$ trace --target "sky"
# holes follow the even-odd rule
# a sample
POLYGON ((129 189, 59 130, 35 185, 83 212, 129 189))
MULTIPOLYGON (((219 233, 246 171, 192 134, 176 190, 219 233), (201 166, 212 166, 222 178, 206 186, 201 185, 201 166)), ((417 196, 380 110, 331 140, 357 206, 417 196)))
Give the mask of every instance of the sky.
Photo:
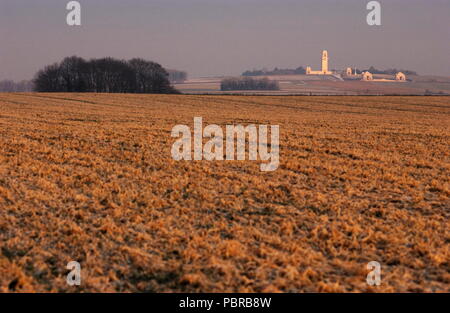
POLYGON ((81 7, 81 26, 68 26, 66 22, 68 0, 0 0, 0 79, 31 79, 40 68, 59 61, 65 57, 75 55, 88 59, 108 56, 124 59, 139 57, 158 62, 167 68, 187 71, 190 77, 238 75, 247 69, 293 68, 310 65, 314 69, 320 69, 321 50, 328 49, 331 69, 342 69, 348 67, 366 68, 372 65, 380 69, 395 68, 415 70, 420 74, 450 76, 450 0, 381 0, 381 26, 369 26, 366 21, 368 0, 79 0, 81 7))

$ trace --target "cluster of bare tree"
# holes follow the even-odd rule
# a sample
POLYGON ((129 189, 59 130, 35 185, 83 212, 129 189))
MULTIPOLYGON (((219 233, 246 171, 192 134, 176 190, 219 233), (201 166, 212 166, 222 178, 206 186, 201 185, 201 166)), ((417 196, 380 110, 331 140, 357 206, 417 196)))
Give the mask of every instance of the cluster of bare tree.
POLYGON ((11 80, 2 80, 4 81, 0 81, 0 92, 28 92, 32 91, 33 87, 33 83, 30 81, 24 80, 19 82, 15 82, 11 80))
POLYGON ((136 58, 128 61, 120 60, 109 58, 94 59, 87 61, 80 57, 73 56, 64 59, 62 62, 47 66, 36 74, 34 81, 34 90, 40 92, 89 92, 112 93, 178 93, 171 85, 167 71, 160 65, 154 62, 136 58))
POLYGON ((280 90, 278 82, 270 80, 266 78, 259 79, 255 79, 250 77, 245 77, 241 78, 228 78, 221 81, 221 91, 248 90, 280 90))
POLYGON ((276 67, 272 70, 263 69, 261 70, 251 70, 253 71, 248 70, 243 73, 242 76, 259 76, 280 75, 299 75, 306 74, 306 69, 301 66, 295 69, 280 69, 276 67))
POLYGON ((367 71, 368 71, 373 74, 379 74, 394 75, 398 73, 398 72, 402 72, 406 75, 410 76, 414 76, 417 75, 417 72, 411 70, 403 69, 394 69, 396 68, 391 69, 381 70, 377 69, 373 66, 372 65, 369 69, 361 70, 357 69, 358 72, 361 73, 367 71))
POLYGON ((167 71, 169 75, 169 78, 170 82, 175 83, 181 83, 187 80, 187 73, 183 71, 168 69, 167 71))

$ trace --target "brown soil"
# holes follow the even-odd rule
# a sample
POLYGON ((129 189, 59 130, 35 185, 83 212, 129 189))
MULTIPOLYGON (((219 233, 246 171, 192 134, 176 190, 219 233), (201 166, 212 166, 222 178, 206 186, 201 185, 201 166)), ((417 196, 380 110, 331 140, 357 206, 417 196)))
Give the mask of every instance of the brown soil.
POLYGON ((194 292, 419 292, 450 291, 449 217, 450 213, 450 97, 274 97, 59 94, 0 94, 0 291, 9 292, 173 292, 177 291, 194 292), (174 161, 171 157, 171 128, 177 124, 193 125, 193 116, 202 116, 205 124, 280 124, 281 164, 276 172, 263 173, 259 169, 260 161, 174 161), (67 263, 73 259, 82 265, 82 284, 78 288, 66 285, 67 263), (382 264, 382 284, 378 288, 366 285, 367 265, 371 260, 382 264))

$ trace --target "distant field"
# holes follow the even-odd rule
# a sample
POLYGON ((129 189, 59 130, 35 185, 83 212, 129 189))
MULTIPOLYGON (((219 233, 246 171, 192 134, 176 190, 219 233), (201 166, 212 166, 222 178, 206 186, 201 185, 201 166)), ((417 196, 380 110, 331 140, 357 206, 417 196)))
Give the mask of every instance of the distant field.
MULTIPOLYGON (((347 81, 337 81, 337 79, 332 77, 311 75, 277 75, 266 77, 270 79, 278 81, 280 86, 280 91, 250 91, 224 92, 220 91, 220 82, 222 78, 202 78, 189 80, 182 84, 177 84, 175 87, 184 93, 191 94, 228 94, 232 93, 247 94, 300 95, 405 95, 423 95, 427 93, 450 95, 450 77, 416 76, 407 77, 413 81, 398 83, 400 82, 364 82, 359 80, 347 81)), ((386 75, 375 75, 375 78, 392 79, 392 76, 386 75)))
POLYGON ((415 292, 450 291, 450 222, 450 97, 328 97, 141 95, 74 94, 32 94, 0 94, 0 291, 165 292, 335 292, 384 291, 415 292), (173 161, 170 152, 173 141, 169 133, 176 124, 192 125, 194 116, 202 116, 205 124, 280 124, 280 168, 274 172, 264 173, 259 170, 260 162, 242 161, 173 161), (82 283, 79 288, 66 285, 66 264, 74 259, 82 265, 82 283), (382 284, 378 288, 366 285, 367 265, 371 260, 382 264, 382 284))

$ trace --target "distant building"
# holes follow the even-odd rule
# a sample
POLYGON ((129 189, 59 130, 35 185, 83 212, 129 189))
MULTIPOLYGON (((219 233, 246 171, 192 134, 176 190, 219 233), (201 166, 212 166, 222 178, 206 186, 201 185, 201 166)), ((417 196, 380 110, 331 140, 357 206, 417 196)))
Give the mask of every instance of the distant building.
POLYGON ((405 82, 406 78, 405 73, 399 72, 395 75, 395 79, 391 78, 386 78, 380 75, 376 76, 378 78, 374 78, 374 76, 371 72, 367 71, 360 73, 359 74, 356 68, 354 70, 350 67, 345 68, 345 70, 340 70, 338 75, 336 70, 330 72, 329 67, 329 58, 327 50, 322 50, 322 67, 320 71, 316 71, 312 70, 311 66, 306 66, 306 75, 333 75, 339 79, 343 81, 342 76, 347 80, 357 80, 377 82, 405 82))
POLYGON ((367 71, 363 73, 362 80, 365 81, 373 81, 373 75, 369 72, 367 71))
POLYGON ((406 81, 406 77, 404 73, 400 72, 399 71, 396 75, 395 79, 397 80, 395 81, 406 81))
POLYGON ((306 69, 306 74, 309 75, 329 75, 333 74, 332 72, 328 70, 328 63, 329 59, 328 56, 328 52, 325 50, 323 50, 322 55, 322 67, 321 71, 313 71, 309 65, 306 69))

